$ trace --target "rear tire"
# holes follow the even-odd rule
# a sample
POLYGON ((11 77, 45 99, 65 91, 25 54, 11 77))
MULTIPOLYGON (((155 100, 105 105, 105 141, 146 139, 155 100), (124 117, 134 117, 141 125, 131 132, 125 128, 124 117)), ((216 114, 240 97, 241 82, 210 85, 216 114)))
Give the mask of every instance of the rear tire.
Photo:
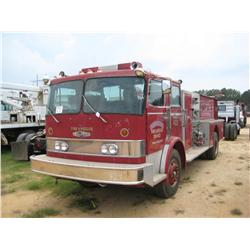
POLYGON ((230 124, 229 130, 230 132, 230 140, 234 141, 237 137, 237 125, 235 124, 230 124))
POLYGON ((229 140, 230 138, 230 124, 228 123, 226 124, 225 125, 225 129, 224 134, 225 140, 229 140))
POLYGON ((176 149, 173 149, 170 159, 168 163, 168 170, 167 179, 162 182, 158 184, 154 187, 155 193, 158 197, 163 198, 168 198, 174 195, 177 191, 180 181, 182 167, 181 163, 181 159, 179 153, 176 149))
POLYGON ((25 140, 25 138, 30 134, 28 133, 22 133, 17 137, 16 142, 20 142, 25 140))
POLYGON ((206 153, 207 157, 208 160, 212 160, 216 159, 217 156, 219 151, 219 144, 218 135, 215 131, 214 133, 214 142, 213 147, 209 149, 206 153))

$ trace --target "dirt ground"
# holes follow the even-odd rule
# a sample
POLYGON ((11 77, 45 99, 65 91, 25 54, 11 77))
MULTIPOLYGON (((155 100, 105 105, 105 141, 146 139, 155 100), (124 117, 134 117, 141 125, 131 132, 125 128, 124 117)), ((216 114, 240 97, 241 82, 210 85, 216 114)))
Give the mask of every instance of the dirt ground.
POLYGON ((250 217, 250 147, 249 138, 250 124, 242 130, 236 141, 226 141, 222 140, 220 143, 220 152, 216 160, 212 161, 206 160, 196 160, 189 164, 188 168, 184 175, 179 189, 175 196, 166 200, 155 197, 153 193, 150 189, 110 186, 103 188, 87 188, 85 191, 92 202, 94 202, 92 209, 81 209, 81 206, 72 206, 73 196, 62 197, 53 195, 49 190, 38 190, 34 191, 26 190, 20 190, 15 192, 2 195, 2 217, 21 217, 31 211, 37 209, 47 207, 53 208, 61 212, 59 214, 51 217, 148 217, 250 217))

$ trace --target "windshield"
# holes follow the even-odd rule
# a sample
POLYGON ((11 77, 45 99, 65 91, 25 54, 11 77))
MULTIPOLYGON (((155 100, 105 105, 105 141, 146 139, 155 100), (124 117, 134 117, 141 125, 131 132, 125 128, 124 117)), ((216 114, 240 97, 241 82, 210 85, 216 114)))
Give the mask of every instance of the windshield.
POLYGON ((52 114, 73 113, 78 113, 80 110, 82 95, 81 95, 83 87, 83 82, 81 81, 70 81, 68 82, 62 83, 60 84, 52 85, 50 89, 50 94, 48 107, 50 111, 52 114))
POLYGON ((218 105, 218 110, 221 111, 226 111, 226 105, 218 105))
POLYGON ((93 113, 93 111, 90 107, 90 105, 97 111, 102 114, 103 113, 131 114, 143 114, 144 110, 145 96, 145 84, 144 79, 136 77, 114 77, 110 78, 103 78, 91 79, 87 80, 85 86, 84 95, 88 102, 85 101, 83 105, 83 109, 85 113, 93 113))

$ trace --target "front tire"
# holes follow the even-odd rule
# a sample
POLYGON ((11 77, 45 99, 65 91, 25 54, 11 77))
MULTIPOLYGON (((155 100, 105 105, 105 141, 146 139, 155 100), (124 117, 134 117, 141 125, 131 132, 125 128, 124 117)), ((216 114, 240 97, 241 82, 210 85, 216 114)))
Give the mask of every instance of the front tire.
POLYGON ((161 198, 168 198, 174 195, 177 191, 180 181, 182 167, 181 163, 181 159, 179 153, 176 149, 173 149, 170 159, 168 163, 168 170, 167 179, 160 183, 156 185, 154 189, 157 196, 161 198))

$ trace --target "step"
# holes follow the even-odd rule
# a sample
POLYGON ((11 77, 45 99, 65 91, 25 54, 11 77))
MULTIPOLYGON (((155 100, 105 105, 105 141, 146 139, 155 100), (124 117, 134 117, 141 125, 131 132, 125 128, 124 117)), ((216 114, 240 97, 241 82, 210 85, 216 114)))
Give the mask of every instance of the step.
POLYGON ((195 146, 197 147, 193 147, 187 150, 186 153, 186 161, 189 162, 190 162, 199 156, 203 153, 207 151, 210 147, 208 146, 195 146))
POLYGON ((153 186, 154 186, 159 183, 166 179, 167 175, 165 174, 156 174, 155 176, 154 174, 153 181, 153 186))

